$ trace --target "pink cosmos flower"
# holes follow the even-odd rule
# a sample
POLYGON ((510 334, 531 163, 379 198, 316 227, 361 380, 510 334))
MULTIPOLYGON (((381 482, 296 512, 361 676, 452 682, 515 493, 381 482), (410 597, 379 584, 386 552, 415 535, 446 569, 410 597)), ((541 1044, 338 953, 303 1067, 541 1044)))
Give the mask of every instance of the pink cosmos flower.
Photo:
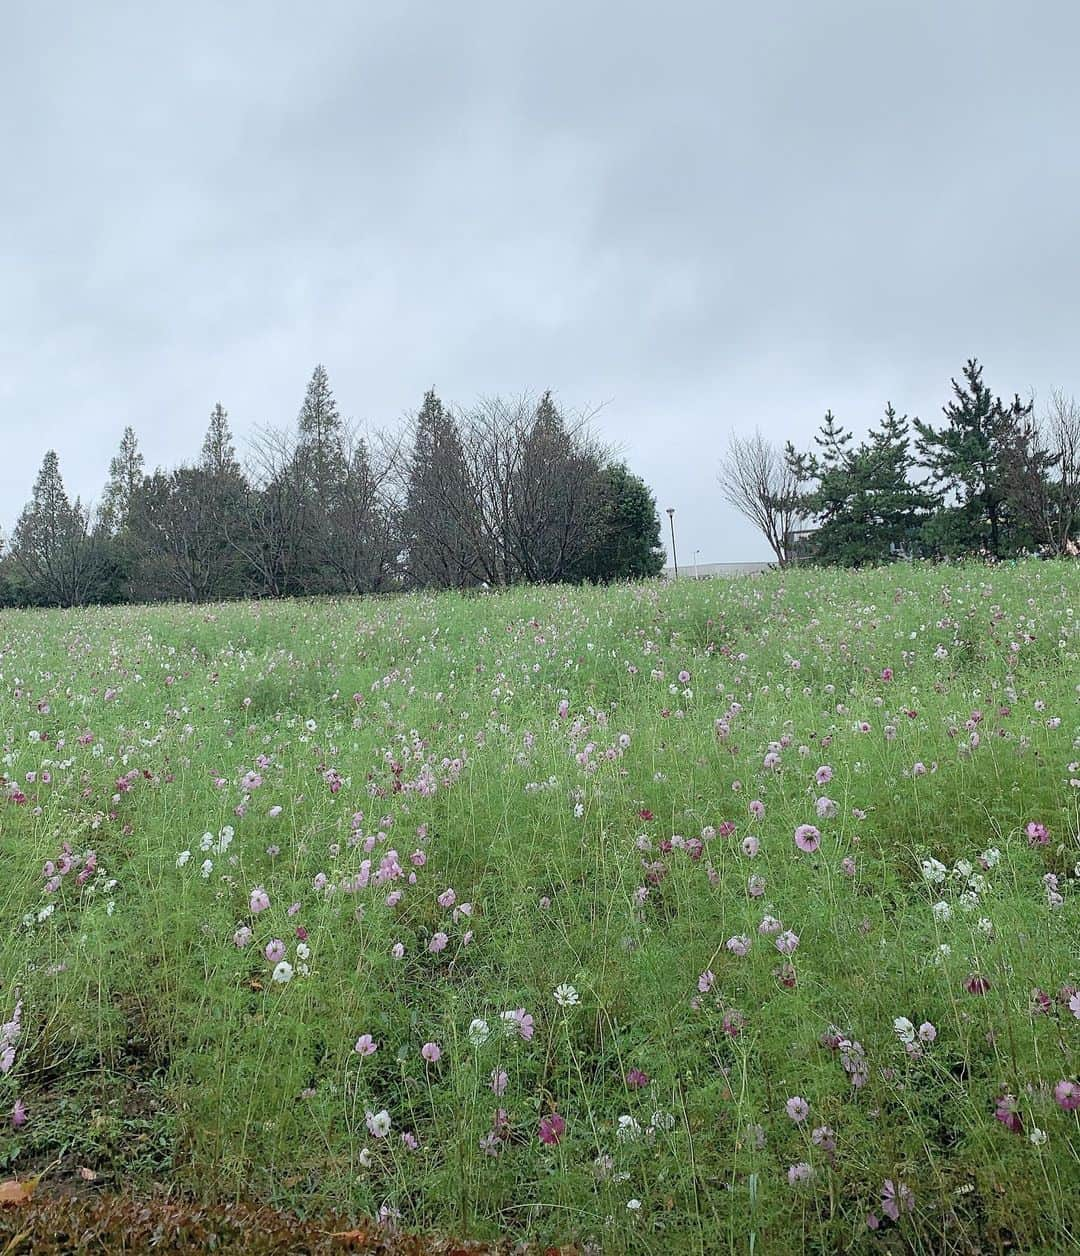
POLYGON ((749 836, 744 838, 741 844, 741 848, 744 854, 749 858, 754 858, 758 855, 760 848, 760 842, 758 838, 754 836, 749 836))
POLYGON ((512 1034, 515 1030, 524 1041, 531 1041, 535 1032, 534 1018, 522 1008, 502 1012, 501 1018, 508 1033, 512 1034))
POLYGON ((631 1068, 626 1075, 626 1084, 628 1088, 633 1089, 643 1088, 649 1084, 650 1078, 646 1073, 637 1068, 631 1068))
POLYGON ((441 1048, 436 1042, 426 1042, 421 1049, 421 1054, 424 1060, 430 1063, 435 1063, 440 1059, 442 1054, 441 1048))
POLYGON ((28 1119, 27 1109, 22 1097, 16 1099, 11 1113, 10 1122, 13 1128, 18 1129, 25 1125, 28 1119))
POLYGON ((434 934, 430 940, 427 948, 429 952, 434 954, 443 951, 448 944, 449 939, 446 933, 439 931, 434 934))
POLYGON ((722 1029, 730 1038, 737 1038, 745 1027, 746 1019, 744 1015, 736 1009, 730 1009, 724 1012, 722 1019, 722 1029))
POLYGON ((776 948, 781 954, 790 955, 795 951, 799 944, 799 936, 791 930, 785 930, 776 939, 775 944, 776 948))
POLYGON ((354 1046, 354 1051, 362 1057, 373 1054, 377 1049, 377 1044, 370 1033, 363 1033, 357 1040, 354 1046))
POLYGON ((977 974, 972 974, 964 981, 964 987, 967 992, 974 995, 982 995, 987 993, 991 987, 990 982, 985 978, 977 974))
POLYGON ((798 1124, 804 1122, 809 1113, 809 1106, 805 1099, 799 1096, 794 1096, 787 1099, 785 1105, 785 1109, 788 1116, 794 1123, 798 1124))
POLYGON ((453 906, 456 901, 456 893, 452 888, 448 888, 439 895, 437 900, 440 906, 444 908, 449 908, 453 906))
POLYGON ((706 970, 699 975, 697 983, 697 987, 700 993, 707 994, 715 982, 715 974, 710 970, 706 970))
POLYGON ((787 1173, 789 1184, 795 1186, 808 1182, 811 1178, 813 1173, 812 1167, 806 1162, 799 1162, 790 1166, 787 1173))
POLYGON ((1063 1111, 1075 1111, 1080 1110, 1080 1084, 1066 1079, 1062 1079, 1056 1083, 1053 1094, 1055 1101, 1063 1111))
POLYGON ((749 812, 756 818, 761 818, 765 812, 765 807, 763 802, 759 800, 754 800, 749 803, 749 812))
POLYGON ((238 928, 233 935, 233 940, 235 945, 239 950, 244 948, 252 941, 252 930, 245 925, 238 928))
POLYGON ((910 1189, 902 1183, 895 1183, 890 1179, 886 1179, 883 1185, 882 1194, 882 1211, 894 1221, 898 1221, 902 1209, 910 1213, 914 1208, 914 1196, 910 1189))
POLYGON ((829 783, 833 776, 833 771, 830 765, 822 765, 817 770, 815 774, 815 781, 817 785, 822 786, 829 783))
POLYGON ((737 935, 728 939, 725 945, 728 951, 739 957, 745 957, 749 952, 751 945, 751 939, 746 935, 737 935))
POLYGON ((1017 1109, 1016 1097, 1011 1094, 1004 1094, 996 1100, 994 1118, 1015 1134, 1021 1135, 1023 1131, 1023 1124, 1022 1119, 1017 1109))
POLYGON ((508 1085, 509 1078, 505 1070, 497 1069, 493 1069, 490 1075, 490 1088, 497 1097, 502 1097, 504 1094, 508 1085))
POLYGON ((923 1022, 918 1029, 918 1036, 924 1042, 929 1043, 935 1041, 937 1036, 937 1031, 935 1026, 929 1022, 923 1022))
POLYGON ((284 958, 286 951, 285 943, 280 939, 272 939, 266 946, 264 952, 267 961, 275 965, 284 958))
POLYGON ((564 1118, 555 1111, 541 1119, 539 1130, 539 1139, 543 1144, 551 1146, 558 1144, 565 1131, 566 1125, 564 1118))
POLYGON ((1080 991, 1072 995, 1068 1001, 1068 1008, 1076 1018, 1080 1019, 1080 991))
POLYGON ((795 828, 794 837, 795 845, 800 850, 806 853, 813 853, 819 848, 821 840, 821 834, 815 825, 803 824, 795 828))
POLYGON ((250 909, 253 914, 258 914, 270 907, 270 899, 265 889, 261 886, 257 886, 250 892, 249 905, 250 909))
POLYGON ((405 953, 404 945, 400 941, 395 943, 391 949, 391 954, 394 959, 399 960, 403 958, 405 953))
POLYGON ((1029 846, 1044 845, 1049 842, 1049 832, 1047 828, 1044 824, 1033 821, 1026 825, 1026 830, 1029 846))
POLYGON ((856 867, 854 859, 848 855, 841 862, 841 870, 843 874, 849 877, 854 877, 856 874, 856 867))

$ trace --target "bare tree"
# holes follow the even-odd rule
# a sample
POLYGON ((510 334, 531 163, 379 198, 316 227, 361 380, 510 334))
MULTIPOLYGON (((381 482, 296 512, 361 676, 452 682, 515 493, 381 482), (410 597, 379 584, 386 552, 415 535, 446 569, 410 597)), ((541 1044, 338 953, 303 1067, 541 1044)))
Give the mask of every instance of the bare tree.
POLYGON ((1059 390, 1053 393, 1041 424, 1045 441, 1056 466, 1056 480, 1052 487, 1052 507, 1047 518, 1047 537, 1054 554, 1064 554, 1080 529, 1080 404, 1059 390))
POLYGON ((265 596, 278 597, 303 591, 305 547, 313 526, 313 503, 308 488, 310 480, 305 447, 291 432, 264 428, 251 440, 248 461, 249 487, 242 508, 234 518, 222 520, 222 537, 236 552, 253 575, 258 592, 265 596))
POLYGON ((744 438, 732 433, 718 475, 718 481, 725 499, 762 533, 781 567, 786 567, 793 557, 796 525, 805 517, 800 501, 798 474, 784 454, 756 430, 752 437, 744 438))

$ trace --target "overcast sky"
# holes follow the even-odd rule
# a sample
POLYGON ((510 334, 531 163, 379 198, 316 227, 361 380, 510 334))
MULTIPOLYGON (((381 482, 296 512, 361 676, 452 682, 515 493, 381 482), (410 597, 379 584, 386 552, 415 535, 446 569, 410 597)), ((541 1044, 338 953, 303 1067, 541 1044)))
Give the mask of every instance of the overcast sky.
POLYGON ((936 418, 965 356, 980 356, 995 392, 1080 392, 1080 5, 1061 2, 773 0, 768 4, 430 2, 228 3, 117 4, 2 0, 0 45, 0 525, 10 530, 47 448, 56 447, 69 491, 96 499, 125 424, 134 426, 150 468, 196 456, 213 402, 226 404, 238 439, 258 424, 292 422, 314 363, 324 361, 344 414, 377 427, 394 423, 432 386, 449 402, 551 387, 569 408, 604 405, 597 424, 655 489, 660 507, 674 506, 682 562, 763 558, 764 544, 719 499, 714 477, 730 429, 806 441, 827 407, 861 433, 890 399, 900 410, 936 418))

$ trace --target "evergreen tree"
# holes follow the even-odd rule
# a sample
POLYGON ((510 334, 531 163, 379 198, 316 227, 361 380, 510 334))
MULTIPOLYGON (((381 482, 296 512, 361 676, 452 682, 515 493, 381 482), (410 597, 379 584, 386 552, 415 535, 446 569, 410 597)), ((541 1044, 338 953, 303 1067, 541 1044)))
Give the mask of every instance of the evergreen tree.
POLYGON ((952 380, 953 399, 943 408, 946 423, 940 430, 916 418, 916 449, 934 484, 942 494, 955 494, 968 549, 986 548, 993 557, 1000 557, 1010 545, 1006 470, 1017 435, 1032 412, 1032 404, 1023 404, 1017 394, 1007 407, 983 382, 981 366, 972 358, 964 366, 961 381, 952 380))
POLYGON ((228 476, 241 474, 228 421, 228 413, 219 401, 211 413, 209 425, 203 442, 199 467, 212 475, 228 476))
POLYGON ((129 513, 136 493, 142 481, 144 463, 133 428, 126 425, 118 452, 110 462, 109 475, 98 514, 98 524, 107 536, 116 537, 122 533, 127 526, 129 513))
POLYGON ((325 367, 318 363, 308 384, 297 422, 300 453, 304 459, 306 475, 317 498, 324 500, 345 472, 342 448, 344 435, 343 425, 325 367))
POLYGON ((819 430, 819 435, 814 436, 814 443, 821 449, 820 460, 826 469, 842 468, 852 456, 848 448, 853 438, 852 434, 838 423, 830 408, 826 413, 819 430))
POLYGON ((916 553, 922 522, 934 501, 910 481, 912 466, 906 416, 898 416, 890 403, 880 426, 854 449, 848 448, 852 438, 828 411, 815 443, 822 452, 799 455, 789 446, 788 463, 796 466, 799 478, 811 484, 800 500, 805 512, 818 522, 808 546, 808 556, 821 563, 858 567, 916 553))
POLYGON ((575 430, 568 425, 548 389, 540 398, 530 421, 518 435, 519 452, 509 486, 505 534, 509 577, 532 582, 553 582, 568 578, 586 546, 602 463, 599 455, 580 426, 575 430))
POLYGON ((429 389, 413 424, 413 441, 406 471, 405 495, 400 524, 406 570, 410 582, 420 586, 462 587, 477 580, 474 545, 477 530, 476 509, 469 487, 469 474, 457 421, 433 391, 429 389))
POLYGON ((576 578, 597 582, 651 578, 659 575, 664 568, 665 556, 661 538, 661 525, 654 496, 642 479, 620 462, 605 467, 598 482, 593 522, 587 546, 574 570, 576 578))
POLYGON ((12 557, 29 601, 39 604, 69 606, 81 605, 95 598, 95 584, 101 573, 100 551, 89 531, 88 513, 79 500, 71 503, 64 486, 56 453, 50 449, 46 454, 34 485, 31 499, 20 515, 12 537, 12 557))

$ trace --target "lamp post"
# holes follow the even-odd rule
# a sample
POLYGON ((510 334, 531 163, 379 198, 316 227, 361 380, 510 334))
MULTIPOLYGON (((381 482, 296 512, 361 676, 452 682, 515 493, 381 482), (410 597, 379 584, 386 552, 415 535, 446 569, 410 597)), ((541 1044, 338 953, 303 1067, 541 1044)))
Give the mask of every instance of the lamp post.
POLYGON ((668 516, 671 533, 672 545, 672 553, 674 572, 674 578, 678 580, 678 567, 674 527, 674 508, 670 507, 666 511, 668 516))
POLYGON ((694 578, 696 581, 699 577, 699 573, 698 566, 699 568, 698 557, 701 549, 695 549, 693 554, 694 578))

